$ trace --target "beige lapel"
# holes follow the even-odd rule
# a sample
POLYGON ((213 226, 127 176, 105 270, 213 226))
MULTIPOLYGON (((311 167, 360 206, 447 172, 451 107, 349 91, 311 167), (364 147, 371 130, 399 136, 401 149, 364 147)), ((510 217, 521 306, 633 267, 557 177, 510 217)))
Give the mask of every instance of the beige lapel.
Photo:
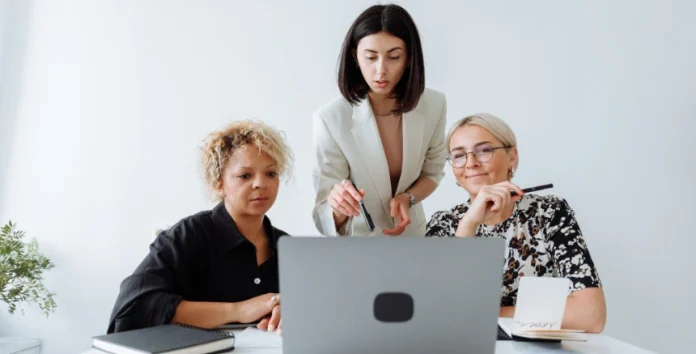
POLYGON ((379 132, 374 115, 370 106, 369 99, 366 98, 353 108, 353 125, 351 130, 356 140, 357 144, 377 192, 384 208, 386 215, 390 214, 389 203, 391 199, 391 185, 387 161, 379 132))
POLYGON ((423 153, 422 148, 425 129, 425 118, 418 107, 409 112, 403 114, 402 120, 403 126, 403 148, 402 167, 400 179, 396 190, 396 194, 402 193, 411 186, 412 182, 420 175, 420 169, 418 165, 423 153), (416 176, 412 176, 415 172, 416 176))

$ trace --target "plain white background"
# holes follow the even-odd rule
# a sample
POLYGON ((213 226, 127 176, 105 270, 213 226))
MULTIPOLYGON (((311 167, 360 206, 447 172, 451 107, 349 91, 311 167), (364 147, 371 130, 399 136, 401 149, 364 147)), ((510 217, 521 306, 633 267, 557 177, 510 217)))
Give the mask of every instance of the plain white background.
MULTIPOLYGON (((284 187, 270 215, 276 225, 295 235, 316 235, 310 213, 313 207, 311 112, 338 94, 335 77, 339 48, 350 23, 373 1, 48 1, 0 1, 0 94, 0 223, 12 219, 40 242, 41 250, 57 264, 44 283, 57 294, 58 312, 45 319, 34 306, 12 317, 0 306, 0 335, 44 337, 46 353, 76 353, 89 348, 91 336, 104 333, 119 285, 147 253, 154 229, 173 224, 182 217, 213 206, 206 198, 197 167, 197 146, 207 133, 234 119, 260 118, 285 132, 297 157, 294 179, 284 187)), ((488 111, 505 119, 518 135, 521 164, 515 180, 523 186, 554 182, 554 193, 566 198, 574 208, 604 284, 608 303, 607 334, 645 348, 665 353, 687 353, 694 327, 693 232, 695 163, 696 73, 696 4, 688 1, 413 1, 401 1, 419 25, 425 54, 427 85, 447 94, 449 122, 475 112, 488 111)), ((427 215, 466 200, 448 168, 441 186, 425 203, 427 215)))

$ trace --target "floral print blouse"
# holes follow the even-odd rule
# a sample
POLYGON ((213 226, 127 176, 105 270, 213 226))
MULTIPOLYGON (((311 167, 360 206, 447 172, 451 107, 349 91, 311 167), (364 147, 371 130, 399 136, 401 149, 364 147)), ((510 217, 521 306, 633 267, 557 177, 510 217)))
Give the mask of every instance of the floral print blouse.
MULTIPOLYGON (((501 298, 501 306, 515 306, 518 287, 521 276, 535 276, 564 277, 569 279, 571 284, 570 293, 586 288, 601 287, 601 282, 572 209, 564 199, 554 196, 544 196, 526 194, 515 205, 511 217, 496 225, 480 225, 474 237, 500 237, 506 240, 504 271, 501 298)), ((454 237, 458 224, 469 208, 470 200, 447 211, 438 211, 431 218, 427 226, 426 236, 434 237, 454 237)))

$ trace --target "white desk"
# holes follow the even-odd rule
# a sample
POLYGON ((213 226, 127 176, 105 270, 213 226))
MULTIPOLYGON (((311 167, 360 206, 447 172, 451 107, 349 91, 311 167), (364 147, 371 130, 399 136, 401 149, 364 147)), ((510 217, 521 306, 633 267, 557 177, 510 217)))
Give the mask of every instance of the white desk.
MULTIPOLYGON (((509 341, 498 341, 496 344, 495 354, 512 354, 523 353, 527 354, 542 353, 581 353, 604 354, 654 354, 654 353, 634 346, 604 335, 587 334, 588 342, 539 343, 509 341)), ((257 347, 251 348, 247 347, 243 341, 238 340, 236 346, 235 350, 230 352, 233 354, 282 354, 282 350, 278 348, 261 348, 257 347)), ((95 349, 91 349, 81 354, 103 354, 103 352, 95 349)), ((233 331, 238 339, 241 331, 233 331)))
POLYGON ((5 337, 0 339, 0 353, 5 354, 13 354, 17 353, 26 354, 42 354, 42 349, 43 341, 39 339, 29 338, 19 338, 5 337))

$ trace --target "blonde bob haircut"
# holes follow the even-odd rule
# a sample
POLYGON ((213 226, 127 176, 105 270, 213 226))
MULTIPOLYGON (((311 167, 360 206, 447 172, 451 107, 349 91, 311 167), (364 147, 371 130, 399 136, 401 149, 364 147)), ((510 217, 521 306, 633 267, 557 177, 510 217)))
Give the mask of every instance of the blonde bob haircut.
POLYGON ((210 133, 203 142, 200 149, 200 163, 204 180, 212 196, 219 201, 221 197, 219 192, 222 188, 224 168, 234 152, 249 145, 253 145, 259 148, 260 152, 266 153, 277 163, 279 175, 287 179, 291 175, 294 157, 292 151, 286 141, 283 133, 260 121, 246 120, 233 122, 222 129, 210 133))
MULTIPOLYGON (((463 118, 454 123, 447 136, 447 147, 448 153, 451 152, 450 147, 450 142, 453 135, 458 129, 465 126, 474 125, 482 127, 488 131, 506 147, 516 147, 517 143, 516 136, 508 124, 498 117, 488 113, 478 113, 463 118)), ((513 172, 517 170, 519 163, 519 153, 518 156, 513 167, 513 172)))

